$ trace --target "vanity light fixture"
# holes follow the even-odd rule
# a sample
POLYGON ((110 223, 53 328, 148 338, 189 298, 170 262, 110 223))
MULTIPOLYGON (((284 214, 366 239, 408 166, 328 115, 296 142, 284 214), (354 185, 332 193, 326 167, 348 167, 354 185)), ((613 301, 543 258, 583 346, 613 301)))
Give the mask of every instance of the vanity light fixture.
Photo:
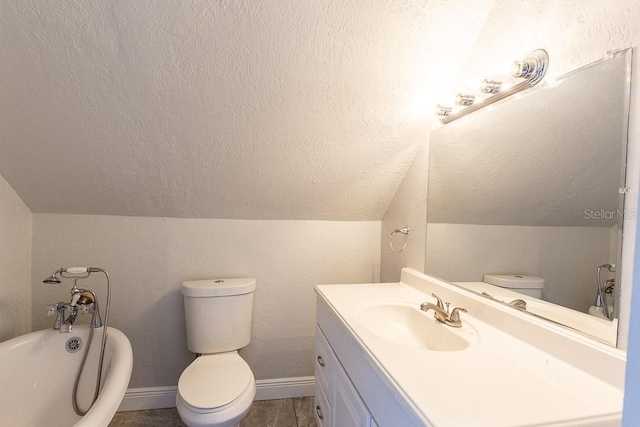
POLYGON ((497 81, 490 79, 484 79, 480 88, 481 92, 490 95, 476 103, 475 100, 475 95, 458 93, 456 97, 456 105, 464 107, 459 110, 454 111, 452 107, 439 105, 436 108, 436 114, 442 116, 440 120, 445 124, 455 120, 468 114, 528 88, 535 86, 543 79, 548 69, 549 57, 547 52, 542 49, 534 50, 525 60, 514 62, 513 76, 522 80, 515 83, 497 81))
POLYGON ((484 79, 482 82, 480 89, 483 93, 496 94, 500 92, 502 88, 502 82, 492 80, 488 79, 484 79))
POLYGON ((442 116, 448 116, 453 113, 453 108, 448 106, 443 106, 439 104, 436 107, 436 114, 442 116))
POLYGON ((528 78, 535 73, 536 69, 536 65, 533 61, 517 61, 514 63, 513 76, 515 77, 528 78))
POLYGON ((456 98, 456 102, 455 100, 456 105, 465 106, 469 106, 474 104, 475 100, 475 96, 470 94, 457 93, 456 98))

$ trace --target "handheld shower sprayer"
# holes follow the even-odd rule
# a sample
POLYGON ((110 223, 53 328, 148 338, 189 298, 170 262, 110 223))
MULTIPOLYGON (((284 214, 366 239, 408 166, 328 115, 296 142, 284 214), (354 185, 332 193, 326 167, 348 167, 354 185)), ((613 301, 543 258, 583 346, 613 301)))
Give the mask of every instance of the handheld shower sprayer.
POLYGON ((84 278, 88 277, 91 273, 104 271, 103 269, 94 267, 70 267, 68 268, 60 268, 52 273, 52 275, 44 279, 42 283, 49 284, 61 284, 61 278, 75 279, 84 278))
POLYGON ((62 268, 57 270, 51 275, 43 280, 43 283, 48 284, 60 284, 61 282, 59 276, 61 273, 63 269, 62 268))
POLYGON ((101 268, 93 267, 71 267, 67 268, 59 268, 42 281, 46 284, 60 284, 63 279, 70 279, 74 282, 71 291, 71 302, 68 304, 61 302, 50 307, 50 313, 59 315, 53 329, 58 329, 62 332, 71 332, 73 324, 79 311, 84 312, 92 308, 93 312, 89 333, 88 342, 74 384, 72 400, 74 411, 81 416, 86 414, 96 401, 100 390, 102 369, 106 342, 111 294, 110 285, 110 277, 107 271, 101 268), (79 382, 93 338, 94 330, 102 327, 102 336, 95 389, 93 399, 88 409, 84 411, 79 408, 77 400, 79 382), (93 290, 78 288, 77 280, 88 278, 93 273, 99 273, 105 274, 107 285, 107 295, 104 322, 99 315, 97 296, 93 290), (71 314, 65 319, 65 314, 68 310, 71 314))

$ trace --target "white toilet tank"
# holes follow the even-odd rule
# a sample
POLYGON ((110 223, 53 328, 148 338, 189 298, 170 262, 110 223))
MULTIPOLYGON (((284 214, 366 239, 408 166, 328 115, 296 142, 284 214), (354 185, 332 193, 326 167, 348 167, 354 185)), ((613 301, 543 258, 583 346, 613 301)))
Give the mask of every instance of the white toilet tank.
POLYGON ((217 279, 186 281, 182 283, 182 291, 184 302, 187 338, 187 347, 191 352, 205 354, 220 353, 238 350, 249 344, 251 337, 251 331, 253 296, 256 286, 256 278, 235 278, 231 279, 217 279))
POLYGON ((510 275, 484 275, 483 282, 497 286, 540 299, 542 299, 542 294, 544 286, 545 280, 541 277, 512 274, 510 275))

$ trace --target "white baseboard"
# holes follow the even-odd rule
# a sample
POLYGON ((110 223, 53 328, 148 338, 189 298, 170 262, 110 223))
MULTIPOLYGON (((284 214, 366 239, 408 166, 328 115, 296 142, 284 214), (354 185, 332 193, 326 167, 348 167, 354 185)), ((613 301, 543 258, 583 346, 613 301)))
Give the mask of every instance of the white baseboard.
POLYGON ((137 388, 127 390, 123 399, 118 409, 118 412, 140 410, 151 409, 170 408, 176 406, 176 402, 177 386, 167 386, 163 387, 137 388))
POLYGON ((299 377, 261 380, 256 380, 256 395, 254 401, 265 400, 312 396, 314 395, 315 387, 315 380, 312 375, 307 377, 299 377))
MULTIPOLYGON (((165 387, 135 388, 127 390, 118 410, 118 412, 140 410, 167 408, 176 407, 177 386, 167 386, 165 387)), ((315 380, 313 376, 301 377, 260 380, 256 380, 256 395, 254 401, 299 397, 309 396, 313 396, 315 380)))

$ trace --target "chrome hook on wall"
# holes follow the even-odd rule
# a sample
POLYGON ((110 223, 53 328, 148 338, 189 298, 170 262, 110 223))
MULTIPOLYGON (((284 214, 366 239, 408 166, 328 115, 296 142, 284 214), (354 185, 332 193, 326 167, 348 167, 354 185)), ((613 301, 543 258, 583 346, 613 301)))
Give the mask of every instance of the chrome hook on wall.
POLYGON ((393 230, 390 234, 389 237, 390 241, 389 241, 391 249, 394 252, 401 252, 405 249, 407 245, 408 239, 405 239, 405 241, 402 247, 398 250, 394 249, 393 242, 392 238, 394 234, 399 233, 403 234, 408 236, 410 231, 409 227, 404 227, 402 228, 393 230))

